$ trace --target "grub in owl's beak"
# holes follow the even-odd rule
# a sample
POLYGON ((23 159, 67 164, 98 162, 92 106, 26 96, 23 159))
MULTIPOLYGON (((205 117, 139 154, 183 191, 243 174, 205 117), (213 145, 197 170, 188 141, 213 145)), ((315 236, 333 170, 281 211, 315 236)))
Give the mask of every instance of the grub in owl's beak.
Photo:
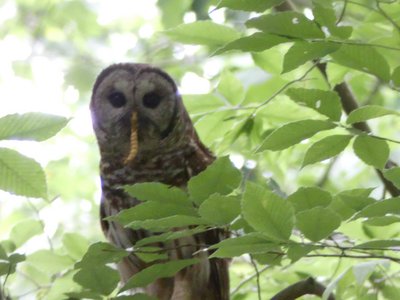
POLYGON ((127 156, 124 160, 124 164, 127 165, 132 162, 135 158, 138 152, 138 125, 137 112, 132 112, 130 123, 131 128, 130 143, 130 148, 129 152, 127 156))

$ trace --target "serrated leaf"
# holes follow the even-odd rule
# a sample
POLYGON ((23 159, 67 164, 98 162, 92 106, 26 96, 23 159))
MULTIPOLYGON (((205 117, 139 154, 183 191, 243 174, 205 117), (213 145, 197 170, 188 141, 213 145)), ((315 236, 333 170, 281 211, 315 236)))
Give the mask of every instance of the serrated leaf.
POLYGON ((217 244, 211 246, 210 249, 218 249, 209 257, 218 257, 222 258, 235 257, 248 253, 249 254, 264 253, 269 251, 277 246, 277 244, 267 240, 267 239, 259 234, 251 233, 246 235, 234 238, 225 239, 217 244))
POLYGON ((365 135, 357 136, 353 144, 353 148, 356 155, 365 163, 369 165, 373 166, 378 169, 383 169, 389 157, 390 151, 389 147, 386 141, 369 136, 365 135))
POLYGON ((302 120, 285 124, 279 127, 272 132, 262 143, 256 151, 256 152, 260 152, 266 150, 270 150, 275 151, 282 150, 289 147, 299 143, 303 140, 311 137, 317 133, 321 131, 328 130, 333 128, 336 126, 334 124, 328 121, 318 120, 302 120))
POLYGON ((356 245, 354 248, 359 249, 389 249, 392 247, 400 247, 400 240, 396 239, 390 239, 388 240, 376 240, 370 241, 356 245))
POLYGON ((224 195, 228 194, 239 186, 242 177, 240 171, 234 167, 227 156, 216 159, 213 164, 209 166, 202 172, 196 176, 192 177, 188 183, 188 188, 190 196, 196 204, 200 204, 212 194, 217 193, 224 195))
POLYGON ((322 161, 335 156, 339 154, 346 148, 353 136, 349 135, 333 135, 324 138, 316 142, 310 146, 307 150, 302 163, 302 167, 318 162, 322 161))
POLYGON ((383 216, 389 213, 392 214, 400 214, 400 199, 398 198, 392 198, 388 199, 382 200, 371 204, 362 209, 362 210, 353 217, 353 220, 356 219, 364 217, 376 217, 383 216))
POLYGON ((207 20, 205 21, 199 21, 191 23, 186 24, 182 24, 172 29, 165 31, 166 36, 167 35, 175 41, 187 44, 205 45, 212 46, 221 46, 231 41, 240 37, 239 33, 237 31, 230 27, 212 22, 212 21, 207 20))
POLYGON ((231 196, 224 196, 215 194, 212 195, 201 204, 199 208, 199 213, 202 218, 213 224, 218 225, 223 225, 228 224, 234 220, 240 213, 240 201, 237 197, 231 196))
POLYGON ((394 69, 392 74, 391 77, 392 84, 397 88, 400 88, 400 66, 399 66, 394 69))
POLYGON ((89 247, 89 243, 87 239, 83 236, 77 233, 65 233, 63 236, 62 241, 64 248, 67 250, 69 255, 75 259, 81 259, 86 252, 89 247))
POLYGON ((10 238, 14 243, 17 248, 21 246, 31 238, 36 235, 41 234, 43 231, 43 225, 41 221, 35 220, 27 220, 19 223, 13 227, 10 234, 10 238))
POLYGON ((282 12, 280 13, 263 15, 259 17, 251 19, 246 22, 246 26, 250 28, 256 28, 263 31, 263 32, 268 33, 290 37, 301 38, 307 39, 308 38, 324 38, 324 34, 314 22, 306 18, 303 14, 295 12, 282 12))
POLYGON ((293 101, 299 104, 310 108, 326 116, 334 121, 339 121, 342 113, 342 108, 340 99, 337 93, 331 91, 327 91, 315 89, 291 88, 286 93, 293 101))
POLYGON ((332 200, 332 197, 330 193, 320 188, 316 187, 300 187, 297 191, 290 195, 287 199, 293 206, 296 212, 299 212, 317 207, 328 207, 332 200))
POLYGON ((223 95, 226 100, 233 105, 236 105, 243 101, 245 94, 244 88, 240 80, 235 77, 232 73, 226 70, 225 69, 220 76, 220 81, 217 87, 218 92, 222 95, 223 95))
POLYGON ((293 70, 309 61, 313 62, 312 61, 316 59, 321 58, 339 49, 341 45, 327 42, 313 42, 299 41, 294 43, 292 47, 287 51, 284 57, 282 74, 293 70))
POLYGON ((31 113, 19 114, 15 114, 7 115, 1 118, 0 119, 0 140, 4 139, 15 140, 26 140, 43 141, 53 136, 64 127, 68 123, 68 119, 58 116, 35 112, 29 112, 31 113))
POLYGON ((137 205, 128 209, 123 210, 115 216, 109 219, 116 220, 123 225, 127 225, 137 221, 141 221, 150 220, 160 219, 177 215, 196 217, 197 213, 193 206, 181 205, 176 203, 172 203, 153 201, 149 201, 137 205))
POLYGON ((245 192, 242 201, 242 213, 245 220, 255 229, 274 239, 281 240, 286 240, 290 237, 294 224, 294 210, 290 203, 287 200, 283 199, 270 191, 260 186, 250 182, 247 182, 245 192))
POLYGON ((165 278, 174 276, 178 272, 182 269, 186 267, 190 266, 199 262, 199 259, 186 259, 182 260, 169 261, 165 263, 155 264, 142 270, 131 277, 126 284, 122 287, 121 291, 125 291, 130 289, 139 287, 143 287, 160 278, 165 278))
POLYGON ((335 52, 330 54, 334 62, 345 66, 351 68, 374 75, 386 82, 390 81, 390 68, 388 63, 384 57, 374 48, 370 46, 360 45, 353 45, 343 44, 339 50, 335 52))
POLYGON ((396 167, 384 170, 383 169, 383 174, 385 178, 391 181, 396 187, 400 189, 400 167, 396 167))
POLYGON ((76 263, 75 269, 80 268, 93 266, 98 265, 104 265, 110 263, 114 263, 118 262, 123 258, 129 255, 129 252, 123 249, 118 248, 108 243, 102 242, 98 242, 89 246, 89 248, 86 252, 81 261, 76 263))
POLYGON ((368 120, 388 115, 395 115, 399 116, 400 114, 397 112, 393 110, 388 109, 384 107, 376 105, 367 105, 356 109, 351 112, 348 117, 346 121, 347 124, 351 124, 368 120))
POLYGON ((319 241, 324 238, 328 237, 332 232, 340 226, 341 222, 341 218, 332 210, 328 208, 318 207, 314 207, 314 208, 300 212, 296 214, 296 225, 308 239, 315 242, 319 241))
POLYGON ((215 51, 212 55, 218 55, 228 51, 235 50, 239 50, 245 52, 258 52, 266 50, 280 44, 290 42, 291 40, 285 37, 281 36, 259 32, 254 33, 254 34, 234 40, 228 43, 215 51))
POLYGON ((41 166, 34 160, 25 156, 14 150, 4 148, 0 148, 0 189, 4 190, 17 195, 40 198, 47 198, 47 190, 45 174, 41 166))
POLYGON ((176 187, 172 187, 158 182, 146 182, 142 183, 138 183, 131 186, 126 186, 125 189, 130 195, 136 198, 141 201, 154 201, 164 203, 168 203, 173 204, 190 206, 192 204, 188 200, 188 195, 183 190, 176 187))
POLYGON ((91 290, 92 291, 101 293, 103 295, 109 295, 117 286, 119 282, 120 278, 119 274, 116 270, 104 265, 95 265, 90 267, 86 267, 78 271, 73 277, 74 281, 80 285, 91 290))
POLYGON ((278 5, 284 1, 285 0, 265 0, 261 1, 259 0, 221 0, 218 5, 217 8, 225 7, 230 9, 237 10, 249 11, 262 12, 277 5, 278 5))

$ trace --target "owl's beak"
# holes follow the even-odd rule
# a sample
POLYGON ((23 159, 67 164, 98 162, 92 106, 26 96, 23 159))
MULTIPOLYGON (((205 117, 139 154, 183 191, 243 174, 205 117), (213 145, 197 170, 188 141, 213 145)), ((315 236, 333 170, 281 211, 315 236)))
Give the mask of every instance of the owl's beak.
POLYGON ((137 112, 132 112, 131 119, 130 118, 131 124, 130 146, 130 150, 127 156, 124 160, 124 164, 127 165, 132 162, 135 158, 138 152, 138 125, 137 112))

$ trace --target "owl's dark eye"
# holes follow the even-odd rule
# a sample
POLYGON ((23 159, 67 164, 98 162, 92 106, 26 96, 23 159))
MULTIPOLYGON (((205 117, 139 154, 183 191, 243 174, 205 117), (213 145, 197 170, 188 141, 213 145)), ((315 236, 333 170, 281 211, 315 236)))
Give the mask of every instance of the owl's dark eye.
POLYGON ((111 104, 114 108, 119 108, 125 105, 127 101, 123 93, 119 92, 112 92, 108 97, 108 99, 111 104))
POLYGON ((146 94, 145 94, 143 98, 143 104, 145 107, 153 109, 157 107, 160 103, 162 98, 161 97, 161 96, 154 92, 150 92, 146 94))

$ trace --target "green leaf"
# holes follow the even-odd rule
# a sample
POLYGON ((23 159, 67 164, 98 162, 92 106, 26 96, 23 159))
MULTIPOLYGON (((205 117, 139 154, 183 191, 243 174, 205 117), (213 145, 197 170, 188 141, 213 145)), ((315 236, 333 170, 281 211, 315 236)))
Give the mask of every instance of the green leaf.
POLYGON ((140 247, 135 249, 135 254, 143 261, 147 263, 152 262, 156 260, 168 260, 168 256, 166 252, 161 248, 159 247, 150 246, 148 247, 140 247))
POLYGON ((240 37, 238 32, 232 28, 227 26, 215 23, 211 21, 207 20, 208 21, 199 21, 191 23, 186 24, 182 24, 172 29, 165 31, 165 34, 175 41, 187 44, 205 45, 212 46, 221 46, 231 41, 240 37))
POLYGON ((295 245, 290 245, 288 248, 287 254, 288 258, 292 261, 292 263, 297 261, 301 258, 305 256, 310 252, 314 250, 321 248, 319 247, 314 245, 298 244, 293 244, 295 245))
POLYGON ((218 194, 212 195, 201 204, 199 208, 199 213, 202 218, 211 223, 217 225, 223 225, 228 224, 234 220, 240 213, 240 201, 237 197, 229 196, 222 196, 218 194))
POLYGON ((19 223, 13 227, 10 234, 10 238, 14 243, 17 248, 21 246, 27 241, 34 236, 42 233, 43 231, 43 225, 41 221, 35 220, 26 220, 19 223))
POLYGON ((246 22, 246 26, 250 28, 256 28, 266 33, 298 38, 324 38, 324 34, 314 22, 306 18, 303 14, 295 12, 282 12, 280 13, 263 15, 259 17, 251 19, 246 22))
POLYGON ((361 107, 354 110, 350 113, 346 121, 347 124, 351 124, 368 120, 376 118, 387 115, 395 115, 400 116, 400 114, 397 112, 393 110, 388 109, 384 107, 376 105, 368 105, 361 107))
POLYGON ((282 74, 293 70, 309 61, 313 62, 312 61, 316 59, 321 58, 339 49, 341 45, 327 42, 311 42, 299 41, 294 43, 292 47, 288 50, 284 57, 283 68, 282 74))
POLYGON ((139 228, 146 229, 152 231, 159 231, 168 230, 172 228, 178 227, 182 227, 196 225, 211 225, 206 221, 198 217, 183 215, 173 215, 167 217, 156 219, 148 219, 137 221, 133 221, 125 226, 135 229, 141 229, 139 228))
POLYGON ((170 261, 165 263, 155 264, 140 271, 130 278, 126 284, 122 287, 121 291, 125 291, 130 289, 139 287, 143 287, 160 278, 165 278, 174 276, 178 272, 182 269, 191 265, 198 263, 200 259, 186 259, 182 260, 178 260, 170 261))
POLYGON ((65 233, 63 236, 62 241, 64 248, 67 250, 69 255, 75 259, 81 259, 84 255, 89 247, 89 244, 87 239, 81 235, 77 233, 65 233))
POLYGON ((310 108, 329 118, 334 121, 339 121, 342 113, 342 108, 340 99, 337 93, 331 91, 327 91, 315 89, 291 88, 286 93, 293 101, 299 104, 310 108))
POLYGON ((319 241, 324 238, 328 237, 332 232, 340 226, 341 222, 341 218, 332 210, 328 208, 318 207, 314 207, 314 208, 300 212, 296 216, 296 225, 308 239, 315 242, 319 241))
POLYGON ((245 192, 242 201, 242 213, 245 220, 255 229, 274 239, 281 240, 288 240, 291 234, 294 224, 294 210, 290 203, 286 200, 281 198, 275 194, 268 190, 251 182, 247 182, 245 192))
POLYGON ((245 94, 244 88, 240 80, 235 77, 232 73, 226 70, 225 69, 220 76, 220 81, 217 87, 218 92, 222 95, 223 95, 226 100, 233 105, 236 105, 242 102, 244 98, 245 94))
POLYGON ((255 233, 251 233, 246 235, 235 238, 226 239, 222 241, 217 244, 211 246, 210 249, 218 249, 209 257, 217 257, 224 258, 233 257, 237 257, 247 253, 250 254, 265 253, 277 246, 277 244, 271 242, 261 235, 255 233))
POLYGON ((113 298, 111 299, 114 300, 158 300, 157 298, 150 296, 146 294, 141 293, 137 293, 137 294, 130 296, 121 296, 113 298))
POLYGON ((47 198, 47 191, 46 180, 44 172, 40 165, 34 160, 25 156, 14 150, 4 148, 0 148, 0 189, 4 190, 17 195, 40 198, 47 198))
POLYGON ((359 249, 389 249, 393 247, 394 247, 398 248, 400 245, 400 240, 396 239, 390 239, 388 240, 376 240, 370 241, 356 245, 354 248, 359 249))
POLYGON ((128 209, 125 209, 116 215, 108 219, 116 220, 123 225, 127 225, 133 222, 154 219, 159 219, 177 215, 197 216, 197 212, 193 206, 181 205, 178 203, 172 203, 153 201, 149 201, 137 205, 128 209))
POLYGON ((39 250, 27 256, 27 262, 32 265, 36 267, 37 269, 47 273, 52 274, 60 272, 72 266, 74 261, 69 257, 65 255, 61 255, 57 254, 50 250, 39 250))
POLYGON ((15 140, 26 140, 43 141, 53 136, 64 127, 68 123, 68 119, 58 116, 35 112, 29 112, 31 113, 19 114, 15 114, 7 115, 1 118, 0 119, 0 140, 4 139, 15 140))
POLYGON ((353 144, 353 148, 356 155, 365 163, 369 165, 373 166, 378 169, 383 169, 389 157, 390 151, 389 147, 386 141, 369 136, 365 135, 357 136, 353 144))
POLYGON ((387 226, 394 223, 400 223, 400 217, 398 216, 393 216, 389 215, 387 216, 375 217, 367 219, 367 220, 362 223, 369 226, 387 226))
POLYGON ((365 207, 375 202, 375 199, 369 197, 367 196, 371 193, 371 189, 352 189, 354 190, 343 191, 337 194, 336 197, 339 197, 345 204, 356 212, 360 211, 361 210, 365 207))
POLYGON ((347 146, 353 136, 349 135, 333 135, 324 138, 316 142, 309 147, 305 155, 302 163, 302 167, 318 162, 322 161, 335 156, 342 152, 347 146))
POLYGON ((396 187, 400 189, 400 167, 394 167, 389 169, 383 170, 383 174, 385 178, 391 181, 396 187))
POLYGON ((302 120, 285 124, 279 127, 272 132, 262 143, 256 151, 256 152, 260 152, 266 150, 270 150, 275 151, 282 150, 299 143, 303 140, 311 137, 317 133, 324 130, 328 130, 333 128, 336 126, 334 124, 328 121, 320 120, 302 120))
POLYGON ((123 249, 114 246, 108 243, 102 242, 97 242, 97 243, 90 245, 89 249, 88 249, 80 262, 76 263, 75 268, 89 268, 92 266, 100 265, 104 265, 110 263, 114 263, 118 262, 123 258, 129 255, 129 252, 123 249))
POLYGON ((302 211, 311 209, 317 207, 328 207, 332 200, 332 197, 330 193, 320 188, 316 187, 300 187, 297 191, 290 195, 287 199, 292 205, 297 213, 302 211))
POLYGON ((385 216, 387 214, 400 214, 400 199, 398 198, 391 198, 389 199, 381 200, 371 204, 362 209, 362 210, 353 217, 353 220, 360 218, 385 216))
POLYGON ((384 57, 371 46, 359 45, 353 45, 343 44, 339 50, 335 52, 330 54, 334 61, 335 62, 345 66, 351 68, 374 75, 386 82, 390 81, 390 68, 388 63, 384 57))
POLYGON ((151 244, 157 242, 163 242, 172 240, 184 237, 195 235, 195 234, 203 232, 207 230, 208 229, 202 226, 200 226, 195 228, 191 229, 186 228, 182 230, 177 231, 167 232, 159 234, 155 234, 140 240, 135 243, 135 246, 139 247, 144 245, 151 244))
POLYGON ((396 88, 400 88, 400 66, 399 66, 395 68, 391 76, 392 83, 396 88))
POLYGON ((217 193, 225 195, 230 193, 239 186, 242 178, 240 171, 234 167, 227 156, 217 159, 213 164, 209 166, 202 172, 196 176, 192 177, 188 183, 189 194, 196 204, 200 204, 211 195, 217 193))
POLYGON ((281 36, 259 32, 254 33, 254 34, 234 40, 228 43, 215 51, 212 55, 218 55, 228 51, 235 50, 239 50, 245 52, 258 52, 266 50, 280 44, 290 42, 291 40, 285 37, 281 36))
POLYGON ((156 182, 147 182, 143 183, 138 183, 131 186, 125 187, 125 190, 132 196, 136 198, 141 201, 154 201, 164 203, 174 204, 187 206, 191 206, 191 202, 188 199, 188 195, 183 190, 176 187, 172 187, 165 184, 160 183, 156 182))
POLYGON ((278 5, 284 1, 285 0, 262 0, 264 1, 256 0, 221 0, 218 5, 217 8, 225 7, 230 9, 248 11, 262 12, 277 5, 278 5))
POLYGON ((118 271, 107 266, 101 265, 95 265, 90 267, 86 267, 80 270, 75 274, 73 278, 78 284, 95 292, 101 293, 103 295, 109 295, 117 286, 119 282, 120 278, 118 271))

